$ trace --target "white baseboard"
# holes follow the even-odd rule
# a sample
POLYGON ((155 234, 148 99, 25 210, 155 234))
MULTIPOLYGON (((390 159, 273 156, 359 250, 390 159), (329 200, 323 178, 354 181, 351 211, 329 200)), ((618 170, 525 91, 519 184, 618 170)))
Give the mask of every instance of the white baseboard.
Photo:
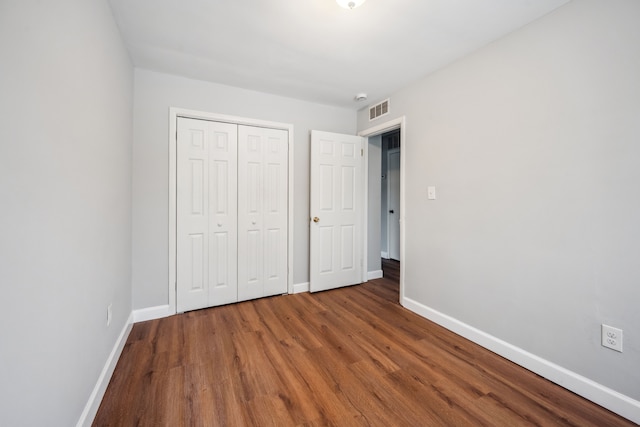
POLYGON ((388 252, 382 251, 381 252, 381 258, 385 259, 389 259, 389 257, 388 252))
POLYGON ((305 292, 309 292, 310 288, 309 286, 310 286, 309 282, 305 282, 301 283, 295 284, 293 286, 293 294, 305 292))
POLYGON ((90 427, 96 415, 104 395, 130 332, 132 328, 133 320, 133 314, 130 314, 109 356, 93 390, 77 423, 76 427, 90 427))
POLYGON ((176 313, 171 312, 169 305, 164 305, 158 306, 135 310, 132 312, 133 318, 133 323, 135 323, 167 317, 172 315, 176 313))
POLYGON ((383 277, 383 272, 382 270, 378 270, 376 271, 369 271, 367 274, 367 276, 368 280, 378 279, 383 277))
POLYGON ((457 334, 462 336, 535 373, 591 401, 636 423, 640 424, 640 402, 578 374, 553 363, 497 338, 449 316, 409 298, 405 297, 401 303, 404 307, 436 323, 457 334))
POLYGON ((77 424, 77 427, 91 426, 97 412, 114 370, 134 323, 166 317, 175 314, 169 311, 169 305, 146 308, 132 311, 115 344, 107 360, 77 424))

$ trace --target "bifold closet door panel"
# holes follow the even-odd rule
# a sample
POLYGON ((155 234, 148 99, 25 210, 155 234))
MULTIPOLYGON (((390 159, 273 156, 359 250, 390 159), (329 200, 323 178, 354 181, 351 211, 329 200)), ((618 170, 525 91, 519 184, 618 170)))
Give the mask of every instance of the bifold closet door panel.
POLYGON ((177 130, 177 234, 176 238, 177 244, 177 308, 179 312, 229 303, 237 301, 237 125, 178 117, 177 130))
POLYGON ((287 292, 288 176, 288 131, 246 126, 238 126, 238 301, 285 293, 287 292))
POLYGON ((210 269, 209 284, 209 306, 214 306, 237 302, 237 196, 238 192, 237 179, 237 125, 217 122, 209 122, 211 160, 209 164, 209 204, 210 208, 209 225, 210 235, 209 248, 209 265, 210 269))

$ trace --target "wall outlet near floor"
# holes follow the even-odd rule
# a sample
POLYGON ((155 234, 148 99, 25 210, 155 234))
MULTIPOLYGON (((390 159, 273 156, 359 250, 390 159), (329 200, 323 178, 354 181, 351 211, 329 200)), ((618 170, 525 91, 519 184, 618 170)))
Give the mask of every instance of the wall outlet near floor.
POLYGON ((110 326, 112 319, 112 304, 110 303, 107 308, 107 326, 110 326))
POLYGON ((616 328, 603 324, 602 325, 602 346, 621 352, 623 351, 623 330, 616 328))

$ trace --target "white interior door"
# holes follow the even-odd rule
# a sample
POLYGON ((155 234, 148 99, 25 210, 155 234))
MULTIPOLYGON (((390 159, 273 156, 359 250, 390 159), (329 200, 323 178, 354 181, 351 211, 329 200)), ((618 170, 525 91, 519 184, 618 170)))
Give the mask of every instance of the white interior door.
POLYGON ((288 131, 246 126, 239 126, 238 166, 239 170, 238 201, 238 301, 285 293, 287 293, 287 254, 288 232, 287 212, 288 204, 288 131))
POLYGON ((400 167, 400 149, 393 149, 388 151, 387 156, 387 183, 388 187, 387 192, 387 206, 388 210, 387 219, 388 222, 387 227, 388 236, 387 240, 388 244, 388 254, 389 258, 399 261, 400 259, 400 167))
POLYGON ((311 169, 310 212, 311 216, 310 247, 310 291, 315 292, 360 283, 363 259, 363 197, 364 193, 363 178, 363 156, 364 138, 356 136, 316 131, 311 131, 311 169))
POLYGON ((237 301, 237 125, 185 118, 178 118, 177 123, 177 238, 177 268, 176 272, 177 288, 177 312, 224 304, 237 301))

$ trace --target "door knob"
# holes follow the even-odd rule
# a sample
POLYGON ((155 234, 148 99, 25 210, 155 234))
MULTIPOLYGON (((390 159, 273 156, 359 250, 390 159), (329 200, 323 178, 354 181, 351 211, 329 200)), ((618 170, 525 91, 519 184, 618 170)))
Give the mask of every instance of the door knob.
POLYGON ((313 220, 313 222, 317 223, 318 222, 321 220, 317 217, 314 217, 313 220))
POLYGON ((389 213, 393 214, 394 212, 394 210, 389 210, 389 213))

